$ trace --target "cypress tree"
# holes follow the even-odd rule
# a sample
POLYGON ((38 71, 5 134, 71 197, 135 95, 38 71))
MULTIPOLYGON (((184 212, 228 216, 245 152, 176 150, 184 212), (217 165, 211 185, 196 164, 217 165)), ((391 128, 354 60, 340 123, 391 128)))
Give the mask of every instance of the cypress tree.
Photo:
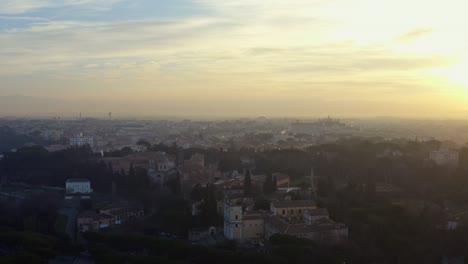
POLYGON ((250 195, 251 193, 252 184, 251 181, 251 175, 250 170, 247 170, 244 180, 244 195, 250 195))

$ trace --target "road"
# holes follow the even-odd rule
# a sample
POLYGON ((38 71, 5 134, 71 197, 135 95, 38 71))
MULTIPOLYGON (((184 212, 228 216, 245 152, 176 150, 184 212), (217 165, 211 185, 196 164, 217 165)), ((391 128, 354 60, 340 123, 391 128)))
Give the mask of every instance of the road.
POLYGON ((74 200, 65 200, 63 203, 62 207, 60 208, 59 213, 67 216, 68 222, 67 220, 66 231, 67 235, 69 236, 72 241, 75 241, 76 234, 75 229, 76 231, 76 223, 79 210, 79 199, 78 201, 74 200))

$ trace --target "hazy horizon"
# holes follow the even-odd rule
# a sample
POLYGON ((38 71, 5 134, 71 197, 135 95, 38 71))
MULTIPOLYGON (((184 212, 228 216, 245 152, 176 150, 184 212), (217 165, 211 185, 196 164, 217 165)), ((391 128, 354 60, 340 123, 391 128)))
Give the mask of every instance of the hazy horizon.
POLYGON ((314 0, 268 1, 240 0, 230 1, 208 0, 13 0, 0 2, 0 116, 78 116, 80 112, 85 116, 98 117, 110 112, 127 117, 147 116, 204 117, 212 118, 257 116, 303 118, 324 117, 368 118, 380 116, 433 119, 468 119, 468 43, 466 11, 468 4, 462 0, 434 1, 403 1, 381 2, 369 0, 314 0))

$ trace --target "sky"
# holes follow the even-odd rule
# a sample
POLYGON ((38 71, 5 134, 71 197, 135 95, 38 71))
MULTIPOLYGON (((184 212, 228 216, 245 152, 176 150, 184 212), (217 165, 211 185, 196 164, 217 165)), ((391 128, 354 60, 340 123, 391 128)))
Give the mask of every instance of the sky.
POLYGON ((437 118, 468 118, 468 2, 464 0, 396 0, 390 1, 360 0, 88 0, 1 0, 0 5, 0 115, 80 115, 98 116, 108 112, 130 116, 176 116, 251 117, 260 116, 283 117, 317 117, 321 116, 354 117, 387 116, 437 118))

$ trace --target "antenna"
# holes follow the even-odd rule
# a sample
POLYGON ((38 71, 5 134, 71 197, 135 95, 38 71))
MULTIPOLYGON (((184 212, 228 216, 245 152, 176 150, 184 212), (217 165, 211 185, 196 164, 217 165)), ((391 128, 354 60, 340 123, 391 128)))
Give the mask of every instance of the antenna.
POLYGON ((79 118, 82 119, 82 113, 80 112, 79 118))
POLYGON ((109 120, 112 120, 112 112, 109 112, 108 116, 109 114, 109 120))

